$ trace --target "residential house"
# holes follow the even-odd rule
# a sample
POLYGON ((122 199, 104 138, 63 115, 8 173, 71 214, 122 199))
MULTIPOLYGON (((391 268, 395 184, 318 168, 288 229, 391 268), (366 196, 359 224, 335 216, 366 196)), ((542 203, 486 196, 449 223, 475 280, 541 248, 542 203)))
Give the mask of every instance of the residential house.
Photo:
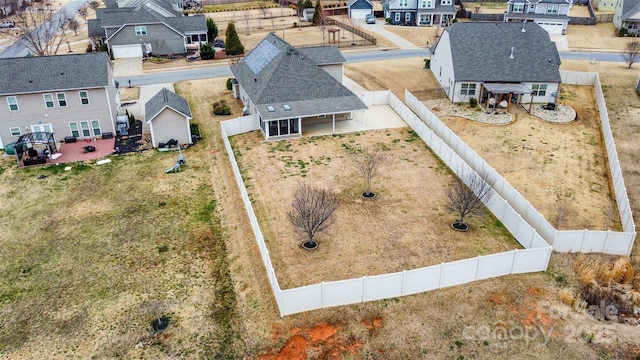
POLYGON ((59 142, 66 137, 72 137, 80 139, 101 137, 106 132, 115 133, 116 118, 120 103, 117 85, 113 78, 111 61, 106 53, 86 53, 81 54, 17 58, 0 58, 0 66, 3 70, 0 74, 0 147, 16 141, 23 134, 33 132, 53 133, 59 142))
POLYGON ((614 0, 592 0, 591 3, 594 9, 595 9, 600 12, 614 12, 617 4, 620 1, 614 0))
POLYGON ((373 3, 369 0, 349 0, 347 3, 349 18, 354 19, 358 19, 365 20, 366 15, 373 14, 374 7, 373 3))
POLYGON ((145 104, 145 122, 149 125, 153 147, 157 147, 162 143, 168 143, 171 139, 175 140, 180 144, 192 144, 192 140, 190 128, 190 120, 192 116, 191 110, 187 100, 164 87, 145 104))
POLYGON ((569 22, 569 14, 572 4, 572 0, 509 0, 507 10, 504 16, 504 21, 513 22, 517 22, 530 21, 535 22, 551 34, 566 34, 566 30, 569 22))
POLYGON ((640 0, 618 0, 614 11, 613 24, 619 32, 625 32, 629 34, 639 35, 640 23, 640 0))
POLYGON ((430 69, 452 102, 464 102, 474 98, 480 103, 487 103, 491 99, 508 102, 508 104, 547 103, 556 101, 561 80, 559 71, 560 59, 555 43, 550 40, 550 35, 540 26, 532 22, 521 23, 509 22, 458 22, 445 29, 436 45, 431 48, 430 69))
POLYGON ((246 113, 256 115, 261 130, 267 140, 302 136, 305 124, 321 122, 347 120, 352 119, 353 111, 363 111, 368 108, 360 99, 342 84, 344 58, 337 48, 329 46, 301 48, 295 48, 271 32, 236 66, 230 68, 239 86, 238 94, 246 108, 246 113))
POLYGON ((106 44, 109 51, 113 54, 114 58, 123 57, 130 57, 132 48, 135 56, 156 55, 164 56, 171 55, 186 54, 188 45, 198 48, 199 44, 208 42, 207 33, 206 16, 184 16, 166 3, 149 1, 139 3, 136 7, 100 8, 96 9, 96 19, 88 20, 88 28, 89 38, 95 43, 106 44))
POLYGON ((456 16, 456 9, 453 0, 391 0, 383 4, 385 17, 390 19, 390 24, 395 25, 442 26, 449 25, 456 16))

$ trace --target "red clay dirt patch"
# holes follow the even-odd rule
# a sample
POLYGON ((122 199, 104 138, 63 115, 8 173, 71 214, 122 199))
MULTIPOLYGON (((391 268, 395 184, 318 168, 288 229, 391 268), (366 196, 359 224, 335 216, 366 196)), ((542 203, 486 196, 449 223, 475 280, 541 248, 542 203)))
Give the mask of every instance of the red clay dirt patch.
MULTIPOLYGON (((336 359, 341 359, 344 355, 353 356, 357 355, 360 347, 362 346, 360 341, 354 338, 342 339, 337 336, 338 331, 343 327, 339 325, 333 325, 325 322, 321 322, 312 328, 295 328, 291 330, 291 336, 285 345, 275 354, 271 353, 262 355, 258 358, 261 360, 282 360, 286 359, 301 360, 305 360, 309 358, 336 359)), ((382 327, 382 319, 377 317, 370 321, 362 321, 366 328, 382 327)), ((279 328, 274 335, 277 336, 281 333, 279 328)))

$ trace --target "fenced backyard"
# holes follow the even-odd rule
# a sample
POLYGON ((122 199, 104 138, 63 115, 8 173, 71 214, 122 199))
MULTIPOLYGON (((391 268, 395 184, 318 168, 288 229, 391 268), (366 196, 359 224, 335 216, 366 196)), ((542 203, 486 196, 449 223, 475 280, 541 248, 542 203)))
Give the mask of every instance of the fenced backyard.
POLYGON ((366 105, 389 104, 447 166, 459 176, 471 172, 476 176, 480 173, 494 178, 493 196, 486 206, 511 233, 524 249, 516 250, 381 275, 327 282, 285 290, 281 289, 261 230, 246 189, 228 137, 245 132, 258 130, 258 122, 255 116, 238 118, 220 123, 223 139, 262 258, 281 316, 318 309, 398 297, 510 274, 546 271, 553 250, 564 252, 599 252, 621 255, 629 255, 635 239, 635 228, 608 118, 606 106, 597 73, 586 73, 563 71, 561 75, 564 83, 595 87, 600 118, 616 199, 623 228, 623 232, 578 230, 558 231, 511 185, 453 132, 419 100, 409 92, 405 92, 406 105, 388 90, 361 94, 366 105))

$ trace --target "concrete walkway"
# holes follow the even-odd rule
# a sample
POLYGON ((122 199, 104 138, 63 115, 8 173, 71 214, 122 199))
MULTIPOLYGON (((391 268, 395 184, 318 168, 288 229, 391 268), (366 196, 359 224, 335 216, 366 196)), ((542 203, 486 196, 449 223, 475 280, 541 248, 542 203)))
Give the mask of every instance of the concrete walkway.
POLYGON ((385 25, 384 21, 377 20, 375 24, 364 24, 363 27, 387 39, 395 44, 402 49, 424 49, 415 45, 398 35, 390 31, 388 31, 385 27, 390 25, 385 25))

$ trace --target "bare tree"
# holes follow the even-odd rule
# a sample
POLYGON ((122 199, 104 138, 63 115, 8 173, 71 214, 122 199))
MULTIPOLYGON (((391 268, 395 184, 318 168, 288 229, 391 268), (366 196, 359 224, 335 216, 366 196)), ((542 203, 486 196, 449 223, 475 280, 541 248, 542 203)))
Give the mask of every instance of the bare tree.
POLYGON ((468 215, 477 213, 482 209, 482 205, 490 200, 493 194, 492 187, 493 183, 493 179, 489 176, 485 174, 478 174, 474 172, 464 172, 462 176, 456 179, 446 192, 447 198, 447 205, 450 210, 457 212, 458 216, 457 222, 453 224, 454 228, 458 230, 465 230, 469 227, 464 223, 464 218, 468 215))
POLYGON ((627 42, 626 46, 621 55, 627 64, 629 69, 631 68, 634 63, 640 60, 640 43, 635 37, 627 42))
MULTIPOLYGON (((358 27, 362 26, 364 22, 364 20, 365 19, 356 17, 357 18, 351 18, 351 22, 353 26, 357 28, 358 27)), ((356 45, 355 36, 356 38, 356 33, 352 31, 351 33, 352 37, 352 41, 351 45, 356 45)))
POLYGON ((388 161, 386 154, 379 150, 375 150, 373 151, 369 151, 356 154, 354 160, 354 166, 356 170, 365 182, 366 190, 362 195, 365 197, 372 197, 376 195, 371 190, 371 184, 372 180, 378 173, 381 167, 383 167, 388 161))
POLYGON ((15 22, 15 28, 6 35, 25 48, 32 54, 38 56, 49 56, 57 54, 60 45, 64 43, 66 39, 66 30, 70 28, 67 19, 66 13, 63 9, 56 13, 51 7, 47 6, 42 3, 36 2, 30 7, 22 11, 17 12, 14 18, 15 22))
POLYGON ((260 7, 259 5, 259 10, 262 15, 262 18, 266 19, 268 14, 267 7, 263 5, 261 5, 260 7))
POLYGON ((297 232, 305 236, 306 240, 302 245, 306 248, 311 249, 316 248, 317 244, 314 239, 316 234, 323 231, 335 222, 335 214, 339 206, 339 199, 337 195, 327 190, 318 188, 305 183, 299 183, 298 188, 295 190, 291 207, 287 214, 289 220, 297 232))
POLYGON ((84 4, 78 11, 78 13, 83 19, 85 24, 87 23, 87 19, 89 7, 88 4, 84 4))
POLYGON ((93 1, 88 2, 88 6, 95 11, 97 9, 102 5, 102 2, 97 0, 93 0, 93 1))
POLYGON ((249 14, 245 14, 244 16, 243 14, 243 18, 245 25, 246 31, 246 35, 250 35, 250 22, 251 18, 249 14))
POLYGON ((323 47, 325 43, 325 39, 327 35, 327 27, 324 25, 323 25, 319 27, 319 30, 321 34, 322 40, 322 45, 323 47))
POLYGON ((77 31, 80 26, 79 22, 74 18, 73 17, 69 19, 67 23, 70 30, 74 31, 74 35, 78 36, 77 31))

